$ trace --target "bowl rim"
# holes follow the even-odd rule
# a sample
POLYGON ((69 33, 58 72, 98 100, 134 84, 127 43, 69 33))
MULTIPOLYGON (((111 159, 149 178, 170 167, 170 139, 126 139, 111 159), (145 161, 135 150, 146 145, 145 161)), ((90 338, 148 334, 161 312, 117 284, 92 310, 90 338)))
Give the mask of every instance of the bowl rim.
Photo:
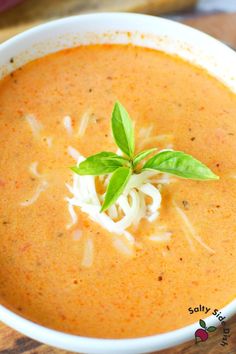
MULTIPOLYGON (((107 339, 81 336, 70 334, 45 327, 27 319, 0 305, 0 321, 12 328, 23 334, 41 342, 61 349, 64 349, 76 352, 78 350, 85 353, 96 353, 100 354, 109 353, 115 354, 126 353, 149 353, 157 350, 170 348, 183 343, 194 338, 194 332, 199 326, 198 321, 192 324, 169 332, 143 337, 122 339, 107 339), (159 344, 160 348, 156 349, 159 344)), ((228 320, 232 315, 232 308, 236 309, 236 299, 220 310, 228 320)), ((215 316, 211 315, 203 319, 210 325, 219 326, 220 322, 216 320, 215 316)))
MULTIPOLYGON (((198 321, 192 324, 169 332, 143 337, 123 339, 108 339, 87 337, 69 334, 48 328, 33 322, 17 314, 0 304, 0 321, 22 333, 36 340, 59 348, 77 352, 77 350, 82 352, 94 354, 117 353, 147 353, 157 350, 169 348, 185 342, 194 338, 194 332, 198 327, 198 321)), ((159 24, 164 23, 173 27, 176 27, 188 32, 191 35, 207 39, 211 43, 217 44, 218 46, 232 55, 236 58, 236 53, 227 46, 210 36, 189 26, 166 19, 147 15, 132 13, 115 13, 105 12, 103 13, 95 13, 66 17, 61 19, 50 21, 27 30, 15 36, 0 44, 0 53, 5 51, 10 46, 12 46, 20 40, 27 40, 29 36, 33 36, 43 30, 52 30, 62 24, 78 21, 85 20, 116 18, 117 19, 128 19, 132 18, 139 19, 154 20, 159 24)), ((236 313, 236 299, 234 299, 221 310, 228 319, 236 313)), ((211 325, 219 326, 220 324, 216 317, 212 315, 204 319, 211 325)))

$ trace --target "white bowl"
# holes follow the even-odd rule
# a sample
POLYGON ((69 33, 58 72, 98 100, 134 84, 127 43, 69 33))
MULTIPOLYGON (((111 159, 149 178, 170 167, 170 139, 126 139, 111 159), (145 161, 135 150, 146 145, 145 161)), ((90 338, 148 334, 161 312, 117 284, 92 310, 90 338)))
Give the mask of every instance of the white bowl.
MULTIPOLYGON (((161 50, 170 53, 176 54, 206 69, 213 75, 219 79, 236 93, 236 53, 223 44, 207 35, 186 26, 164 19, 144 15, 115 13, 84 15, 57 20, 31 29, 15 37, 0 45, 0 78, 31 60, 62 49, 82 44, 99 43, 131 43, 137 45, 161 50), (10 59, 14 58, 13 63, 10 59)), ((92 354, 135 354, 146 353, 172 347, 194 338, 194 332, 199 327, 198 323, 193 324, 177 330, 162 334, 142 338, 113 340, 90 338, 71 335, 49 329, 29 321, 0 305, 0 320, 11 327, 28 336, 44 343, 67 350, 92 354)), ((236 299, 220 311, 228 318, 236 313, 236 299)), ((210 316, 207 320, 208 325, 220 325, 219 320, 214 316, 210 316)))

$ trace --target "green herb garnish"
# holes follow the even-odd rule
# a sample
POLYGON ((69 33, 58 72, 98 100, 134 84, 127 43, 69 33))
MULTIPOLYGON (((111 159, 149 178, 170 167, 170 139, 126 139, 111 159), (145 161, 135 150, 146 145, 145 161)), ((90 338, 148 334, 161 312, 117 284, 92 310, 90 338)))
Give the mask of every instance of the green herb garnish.
POLYGON ((103 175, 113 173, 109 182, 105 195, 104 202, 100 211, 106 211, 119 197, 123 192, 132 174, 136 174, 146 170, 154 170, 158 172, 171 174, 179 177, 196 180, 215 180, 220 179, 208 167, 190 155, 180 151, 166 150, 159 152, 146 161, 142 167, 138 168, 139 163, 157 150, 156 148, 145 150, 135 155, 135 147, 134 130, 132 122, 126 109, 118 102, 116 102, 112 113, 111 122, 113 136, 116 143, 119 148, 123 152, 124 156, 120 156, 112 152, 101 152, 91 156, 77 166, 71 168, 74 172, 80 175, 103 175))

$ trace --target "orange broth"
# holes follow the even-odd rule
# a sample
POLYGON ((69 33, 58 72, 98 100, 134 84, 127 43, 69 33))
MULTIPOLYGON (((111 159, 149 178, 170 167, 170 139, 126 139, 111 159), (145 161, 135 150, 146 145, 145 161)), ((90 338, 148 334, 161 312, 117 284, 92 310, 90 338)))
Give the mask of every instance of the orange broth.
POLYGON ((219 309, 234 299, 236 295, 236 220, 236 96, 203 70, 175 57, 157 51, 131 46, 107 45, 93 45, 69 49, 43 57, 24 66, 0 81, 0 194, 0 300, 3 305, 23 316, 45 326, 70 333, 86 336, 109 338, 124 338, 151 335, 177 329, 199 320, 199 313, 190 315, 188 308, 202 305, 219 309), (101 151, 117 151, 111 135, 110 118, 113 105, 117 98, 125 106, 134 121, 137 145, 144 148, 154 147, 165 148, 165 143, 138 137, 140 130, 152 126, 152 136, 168 135, 175 149, 184 151, 198 158, 220 176, 220 180, 205 182, 177 179, 163 187, 162 194, 163 199, 159 218, 152 223, 142 219, 138 228, 131 231, 141 246, 136 249, 133 258, 117 252, 111 241, 113 236, 77 208, 78 223, 69 229, 65 226, 71 222, 65 197, 69 195, 65 183, 70 183, 72 174, 69 168, 75 162, 67 152, 68 146, 72 146, 85 156, 101 151), (32 206, 21 206, 22 202, 30 199, 35 192, 41 177, 34 176, 28 167, 37 161, 39 174, 47 180, 48 185, 32 206), (68 115, 72 118, 72 131, 77 132, 81 118, 88 110, 92 117, 83 136, 68 134, 63 124, 63 118, 68 115), (215 252, 210 252, 189 235, 181 217, 176 211, 176 206, 187 215, 197 234, 215 252), (159 225, 164 225, 172 234, 171 241, 156 243, 147 240, 147 235, 155 233, 159 225), (94 259, 91 267, 83 267, 81 263, 87 238, 94 240, 94 259), (25 119, 28 114, 34 115, 42 128, 39 134, 34 135, 25 119), (80 230, 82 236, 78 240, 73 237, 75 230, 80 230))

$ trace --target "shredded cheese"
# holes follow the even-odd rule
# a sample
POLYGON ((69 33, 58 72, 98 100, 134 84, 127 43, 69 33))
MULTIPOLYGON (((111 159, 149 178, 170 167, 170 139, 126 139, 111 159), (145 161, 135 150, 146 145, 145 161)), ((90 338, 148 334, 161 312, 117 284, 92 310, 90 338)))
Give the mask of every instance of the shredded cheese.
MULTIPOLYGON (((121 236, 125 239, 129 239, 129 244, 133 247, 135 243, 133 236, 126 230, 131 226, 138 225, 141 219, 147 217, 151 221, 155 220, 159 215, 158 210, 161 205, 161 195, 158 188, 149 183, 148 178, 157 173, 152 171, 146 171, 136 175, 132 175, 129 182, 126 187, 124 192, 118 199, 115 204, 112 205, 107 212, 100 213, 101 205, 104 196, 99 194, 96 190, 95 179, 99 178, 100 182, 107 184, 110 177, 109 175, 102 178, 91 176, 81 176, 73 173, 73 181, 72 185, 66 184, 67 187, 72 196, 71 198, 66 198, 68 204, 68 208, 72 221, 67 226, 68 229, 77 223, 76 213, 74 209, 75 206, 80 207, 81 211, 89 215, 90 219, 96 222, 108 231, 121 236), (146 198, 147 197, 151 198, 152 202, 147 203, 146 198)), ((77 158, 77 164, 84 160, 84 157, 75 149, 69 146, 68 152, 73 158, 77 158)))
POLYGON ((134 251, 132 246, 126 243, 124 239, 120 238, 114 238, 113 240, 113 244, 116 249, 122 254, 124 254, 126 256, 133 256, 134 251))
MULTIPOLYGON (((102 227, 113 234, 113 244, 115 248, 125 255, 130 256, 134 254, 134 250, 138 244, 133 235, 127 231, 131 226, 136 228, 141 219, 147 219, 150 223, 158 218, 162 199, 158 186, 162 177, 158 179, 158 183, 153 182, 152 179, 157 173, 156 171, 144 171, 139 174, 132 175, 123 193, 111 207, 105 212, 100 213, 101 206, 104 199, 104 194, 99 194, 96 188, 96 178, 99 179, 99 183, 106 187, 110 179, 110 175, 98 176, 99 177, 89 175, 81 176, 77 174, 73 174, 73 179, 72 184, 65 184, 72 197, 65 198, 68 204, 68 210, 71 217, 71 221, 66 228, 70 228, 77 223, 78 218, 74 207, 79 207, 81 211, 87 214, 91 220, 97 223, 102 227)), ((157 234, 149 236, 149 240, 155 242, 169 242, 173 233, 168 232, 165 227, 159 226, 157 234)), ((68 154, 77 161, 77 165, 85 159, 75 148, 68 146, 68 154)))
POLYGON ((71 135, 73 131, 72 125, 72 121, 70 116, 65 116, 63 120, 63 124, 65 128, 66 129, 68 134, 71 135))
POLYGON ((170 232, 165 232, 161 233, 157 235, 151 235, 149 238, 149 240, 156 242, 160 242, 158 243, 165 242, 169 242, 171 239, 172 233, 170 232))
POLYGON ((44 180, 42 181, 41 181, 35 191, 34 195, 29 199, 25 201, 20 203, 21 206, 26 207, 31 205, 35 203, 39 197, 41 193, 45 191, 48 187, 48 182, 44 180))
POLYGON ((80 159, 81 155, 78 151, 79 150, 77 150, 71 146, 69 146, 67 150, 68 154, 75 160, 78 161, 80 159))
POLYGON ((152 184, 153 183, 160 184, 165 184, 163 185, 170 184, 172 182, 176 181, 175 180, 172 176, 171 178, 170 175, 163 173, 162 176, 156 179, 152 178, 154 179, 151 179, 152 184))
POLYGON ((163 143, 167 144, 166 147, 168 149, 173 147, 171 141, 172 143, 173 136, 169 134, 161 134, 163 135, 150 136, 144 137, 139 145, 139 149, 141 150, 145 148, 148 145, 152 143, 155 147, 155 144, 159 143, 163 143))
POLYGON ((33 134, 35 137, 39 137, 40 133, 43 128, 42 124, 38 121, 34 115, 30 114, 29 114, 25 116, 25 118, 31 129, 33 134))
POLYGON ((29 167, 29 170, 32 175, 38 178, 41 178, 42 176, 38 171, 38 163, 37 161, 32 163, 31 163, 29 167))
POLYGON ((84 136, 85 133, 89 123, 89 121, 92 117, 91 111, 86 111, 81 118, 78 132, 78 136, 80 137, 84 136))
POLYGON ((183 222, 183 223, 185 226, 185 228, 183 228, 184 233, 192 251, 196 250, 195 249, 192 239, 191 240, 190 236, 194 239, 204 248, 210 253, 215 253, 215 251, 207 245, 197 233, 189 219, 183 210, 177 206, 177 204, 173 201, 176 211, 180 217, 183 222))
MULTIPOLYGON (((80 207, 82 211, 88 214, 92 220, 96 222, 109 231, 118 234, 124 234, 124 231, 132 225, 137 224, 143 217, 148 216, 155 215, 155 219, 157 216, 157 209, 160 208, 161 200, 160 190, 149 183, 140 183, 144 180, 141 172, 138 179, 135 175, 135 179, 131 180, 130 185, 130 189, 126 189, 125 193, 120 196, 112 208, 106 213, 100 213, 101 203, 101 196, 97 193, 95 185, 95 176, 81 176, 74 174, 73 177, 73 186, 66 185, 69 190, 73 195, 72 198, 67 198, 68 205, 76 206, 80 207), (145 195, 152 197, 152 204, 146 204, 145 195), (122 214, 121 218, 117 221, 112 220, 118 217, 118 211, 121 210, 122 214), (134 183, 136 180, 136 186, 134 183)), ((79 162, 84 158, 80 157, 79 162)))
POLYGON ((152 203, 147 206, 147 208, 150 212, 152 214, 154 213, 160 208, 161 204, 161 195, 158 189, 153 185, 149 183, 145 183, 147 184, 144 184, 140 187, 139 188, 140 191, 152 198, 152 203))
POLYGON ((73 205, 68 205, 68 210, 71 217, 71 222, 66 225, 66 228, 69 229, 75 225, 77 223, 78 219, 77 215, 74 209, 73 205))
POLYGON ((82 266, 87 268, 91 267, 93 263, 94 253, 94 244, 92 239, 90 238, 86 240, 84 249, 84 253, 83 258, 81 264, 82 266))

